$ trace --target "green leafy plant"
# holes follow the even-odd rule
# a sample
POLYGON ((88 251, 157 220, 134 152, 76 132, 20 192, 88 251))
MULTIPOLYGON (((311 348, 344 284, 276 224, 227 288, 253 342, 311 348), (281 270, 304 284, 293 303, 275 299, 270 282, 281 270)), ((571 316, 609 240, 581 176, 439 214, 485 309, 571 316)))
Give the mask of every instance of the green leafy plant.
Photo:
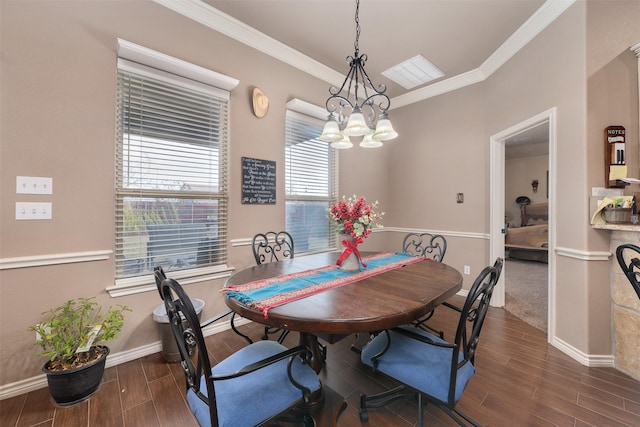
POLYGON ((75 368, 91 362, 106 352, 98 344, 116 338, 124 325, 124 312, 132 310, 122 304, 103 313, 101 305, 94 301, 94 298, 80 298, 69 300, 61 306, 42 313, 47 316, 46 320, 28 329, 39 334, 36 343, 42 350, 35 354, 49 358, 47 369, 54 370, 65 370, 75 368), (77 351, 84 347, 88 349, 85 351, 77 351))

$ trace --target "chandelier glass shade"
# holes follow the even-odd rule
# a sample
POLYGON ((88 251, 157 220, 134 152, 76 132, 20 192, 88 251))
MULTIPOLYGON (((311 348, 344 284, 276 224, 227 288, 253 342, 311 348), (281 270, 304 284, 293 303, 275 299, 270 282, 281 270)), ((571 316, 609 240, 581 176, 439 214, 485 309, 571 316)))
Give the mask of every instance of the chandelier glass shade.
POLYGON ((350 140, 346 135, 343 135, 341 140, 331 142, 330 146, 333 148, 340 149, 346 149, 354 147, 350 140))
POLYGON ((326 108, 329 114, 319 139, 328 142, 335 148, 350 148, 354 145, 350 142, 350 137, 362 137, 361 147, 370 148, 383 146, 382 141, 389 140, 397 137, 398 135, 393 128, 387 112, 390 106, 390 100, 386 93, 386 86, 382 84, 375 86, 365 71, 364 66, 367 59, 367 54, 360 54, 358 45, 360 32, 359 16, 359 0, 356 0, 356 10, 355 19, 356 27, 355 50, 354 55, 347 58, 350 65, 349 71, 341 87, 331 86, 329 90, 330 96, 326 102, 326 108))
POLYGON ((383 144, 381 140, 374 139, 374 131, 371 131, 365 135, 359 145, 364 148, 374 148, 381 147, 383 144))

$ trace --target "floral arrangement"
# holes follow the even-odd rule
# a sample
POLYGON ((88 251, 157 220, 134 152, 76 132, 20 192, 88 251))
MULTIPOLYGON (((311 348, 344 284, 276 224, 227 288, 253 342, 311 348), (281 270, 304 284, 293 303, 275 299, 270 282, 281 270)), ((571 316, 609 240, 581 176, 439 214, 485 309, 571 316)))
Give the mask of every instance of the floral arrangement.
POLYGON ((372 232, 372 228, 378 228, 383 226, 379 222, 385 212, 377 213, 378 201, 371 204, 367 204, 365 197, 358 197, 355 195, 348 198, 344 197, 330 208, 329 217, 335 224, 335 229, 337 233, 350 235, 355 239, 360 238, 364 239, 372 232))

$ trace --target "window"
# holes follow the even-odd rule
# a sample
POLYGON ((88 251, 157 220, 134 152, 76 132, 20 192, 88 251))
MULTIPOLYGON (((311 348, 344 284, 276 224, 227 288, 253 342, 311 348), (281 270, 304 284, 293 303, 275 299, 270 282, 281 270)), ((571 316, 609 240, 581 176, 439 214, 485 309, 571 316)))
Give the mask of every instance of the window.
POLYGON ((117 83, 116 152, 116 281, 139 276, 149 276, 155 266, 160 265, 166 270, 185 270, 226 264, 227 221, 228 91, 119 58, 117 83))
POLYGON ((328 143, 316 139, 322 133, 323 121, 318 117, 323 117, 327 114, 323 109, 299 100, 294 100, 287 103, 285 141, 286 230, 292 235, 296 252, 305 252, 330 250, 336 247, 336 235, 328 219, 328 208, 337 201, 337 156, 334 150, 330 148, 328 143))

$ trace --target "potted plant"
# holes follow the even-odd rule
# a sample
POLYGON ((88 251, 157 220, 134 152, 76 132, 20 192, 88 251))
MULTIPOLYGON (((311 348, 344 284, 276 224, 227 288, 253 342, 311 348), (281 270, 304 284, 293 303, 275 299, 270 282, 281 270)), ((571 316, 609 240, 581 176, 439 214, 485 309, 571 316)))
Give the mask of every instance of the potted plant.
POLYGON ((42 313, 48 317, 42 322, 28 329, 37 333, 36 345, 43 349, 35 354, 49 358, 42 370, 46 374, 50 393, 54 401, 61 406, 68 406, 86 400, 97 391, 103 376, 106 359, 110 349, 100 343, 114 339, 124 326, 124 311, 131 311, 128 307, 120 305, 103 313, 102 306, 91 298, 70 299, 59 307, 42 313))

